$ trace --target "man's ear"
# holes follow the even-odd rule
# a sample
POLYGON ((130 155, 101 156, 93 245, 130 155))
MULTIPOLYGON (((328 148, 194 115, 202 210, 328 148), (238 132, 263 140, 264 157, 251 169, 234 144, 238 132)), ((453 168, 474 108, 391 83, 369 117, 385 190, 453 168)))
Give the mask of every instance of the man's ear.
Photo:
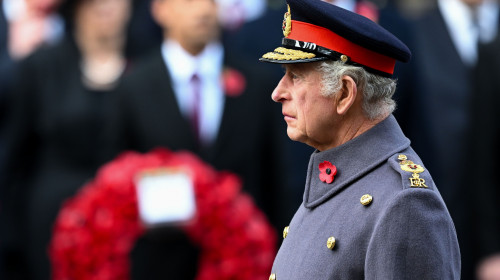
POLYGON ((340 93, 338 93, 336 110, 339 115, 346 115, 349 110, 355 102, 357 95, 357 86, 354 80, 350 76, 344 75, 341 80, 343 85, 340 93))

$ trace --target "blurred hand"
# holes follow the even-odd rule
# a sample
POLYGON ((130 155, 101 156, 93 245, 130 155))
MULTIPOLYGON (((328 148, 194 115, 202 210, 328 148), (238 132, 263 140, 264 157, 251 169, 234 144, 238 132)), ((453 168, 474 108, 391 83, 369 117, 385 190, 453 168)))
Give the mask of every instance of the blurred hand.
POLYGON ((499 254, 492 256, 485 259, 478 265, 477 276, 477 280, 500 280, 500 254, 499 254))
POLYGON ((16 60, 21 59, 27 56, 37 48, 44 42, 45 28, 45 19, 42 17, 33 15, 29 16, 27 15, 9 24, 9 36, 8 40, 9 44, 9 53, 12 58, 16 60))

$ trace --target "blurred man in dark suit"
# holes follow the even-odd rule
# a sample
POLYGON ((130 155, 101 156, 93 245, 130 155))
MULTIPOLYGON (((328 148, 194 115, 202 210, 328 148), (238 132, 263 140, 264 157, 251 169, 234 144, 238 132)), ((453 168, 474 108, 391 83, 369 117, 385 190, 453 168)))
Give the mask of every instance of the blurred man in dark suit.
MULTIPOLYGON (((258 204, 280 228, 291 218, 292 207, 280 206, 283 211, 275 207, 275 200, 287 200, 286 191, 280 197, 276 195, 280 189, 283 163, 280 159, 280 144, 283 140, 283 127, 278 123, 279 107, 268 103, 274 81, 268 80, 269 76, 254 64, 246 63, 243 56, 225 52, 219 40, 220 31, 215 0, 153 0, 152 12, 156 22, 164 29, 164 40, 162 45, 136 64, 130 75, 124 80, 116 108, 115 119, 109 132, 115 136, 115 152, 127 149, 145 152, 157 147, 164 147, 174 150, 189 150, 195 152, 204 160, 220 170, 229 170, 239 175, 243 181, 244 190, 252 195, 258 204)), ((197 249, 192 246, 182 232, 171 228, 157 228, 149 231, 138 243, 133 254, 133 277, 137 279, 193 279, 196 274, 197 249)))

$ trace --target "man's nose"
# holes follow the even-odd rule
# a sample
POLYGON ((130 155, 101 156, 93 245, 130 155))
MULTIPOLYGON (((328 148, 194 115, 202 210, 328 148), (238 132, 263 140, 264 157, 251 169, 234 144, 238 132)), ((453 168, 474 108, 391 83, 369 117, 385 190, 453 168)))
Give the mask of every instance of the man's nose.
POLYGON ((281 102, 285 100, 286 98, 286 74, 280 81, 274 90, 271 96, 272 100, 276 102, 281 102))

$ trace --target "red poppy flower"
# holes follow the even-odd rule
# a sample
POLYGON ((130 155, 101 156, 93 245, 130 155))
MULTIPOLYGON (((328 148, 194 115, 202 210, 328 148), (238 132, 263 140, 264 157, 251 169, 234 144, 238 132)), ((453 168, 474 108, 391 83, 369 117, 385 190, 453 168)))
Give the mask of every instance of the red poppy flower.
POLYGON ((225 94, 230 97, 236 97, 242 94, 246 87, 246 80, 242 73, 234 69, 230 68, 226 68, 223 72, 223 78, 222 76, 225 94))
POLYGON ((319 173, 319 176, 320 180, 329 184, 333 182, 334 178, 334 177, 337 173, 337 169, 335 165, 334 165, 328 161, 325 161, 319 164, 320 175, 319 173))

